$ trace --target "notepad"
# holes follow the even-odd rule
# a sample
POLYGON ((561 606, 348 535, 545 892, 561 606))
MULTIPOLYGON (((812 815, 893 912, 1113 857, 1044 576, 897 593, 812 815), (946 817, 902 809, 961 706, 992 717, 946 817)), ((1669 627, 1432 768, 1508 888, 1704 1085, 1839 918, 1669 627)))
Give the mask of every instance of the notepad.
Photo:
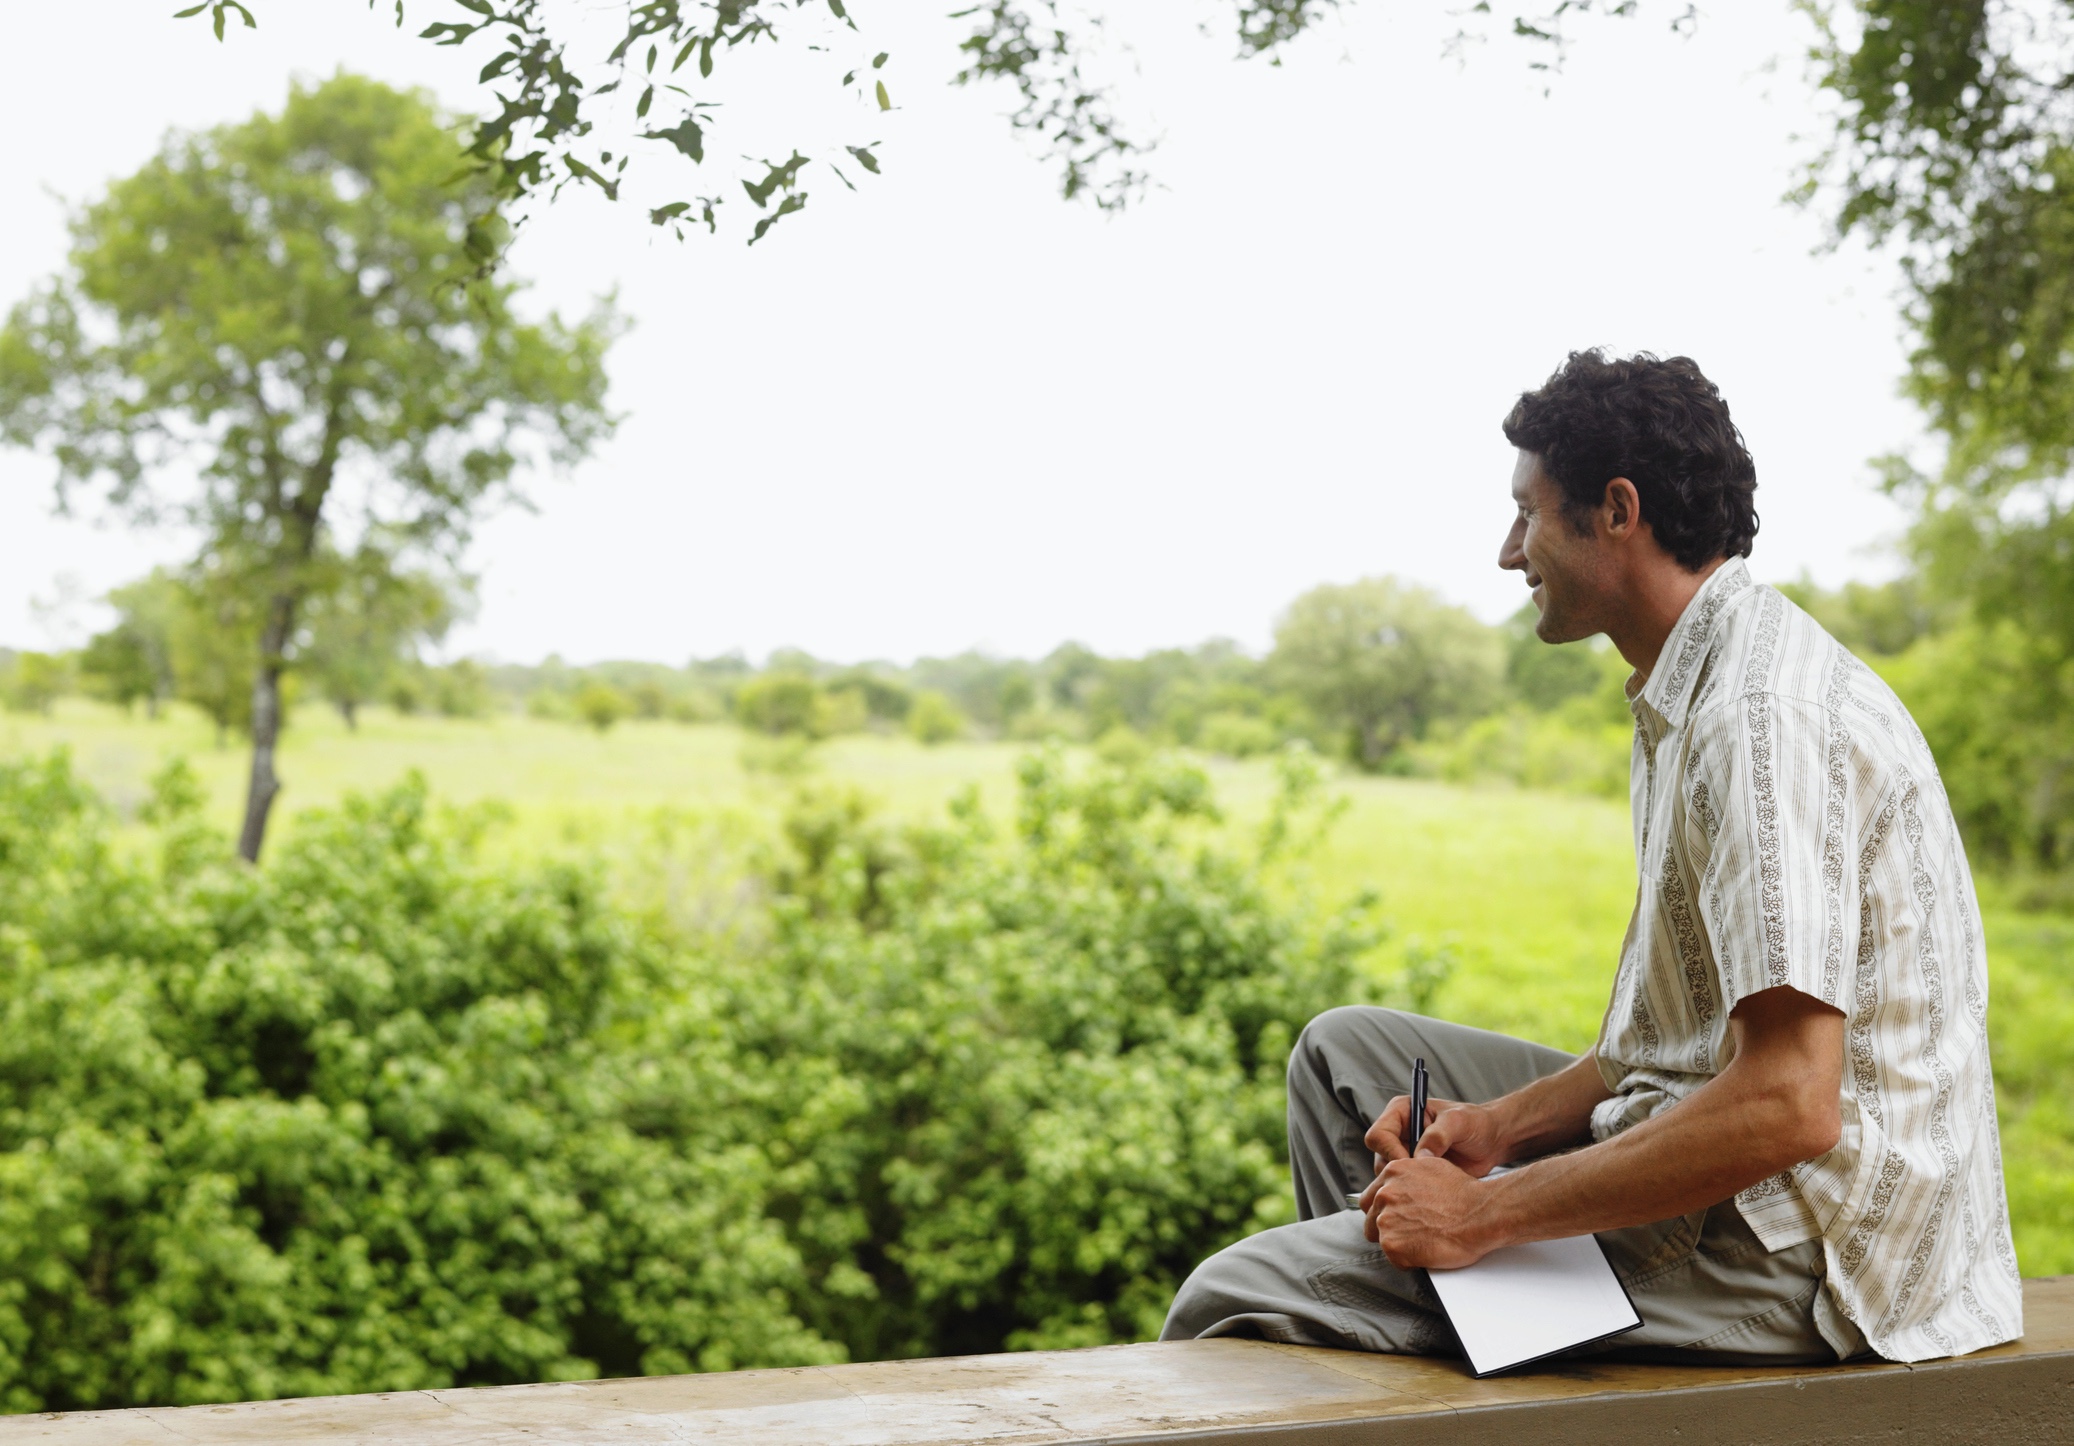
POLYGON ((1595 1236, 1587 1235, 1504 1247, 1463 1268, 1427 1272, 1476 1375, 1480 1377, 1524 1365, 1562 1351, 1607 1339, 1640 1327, 1640 1318, 1595 1236))

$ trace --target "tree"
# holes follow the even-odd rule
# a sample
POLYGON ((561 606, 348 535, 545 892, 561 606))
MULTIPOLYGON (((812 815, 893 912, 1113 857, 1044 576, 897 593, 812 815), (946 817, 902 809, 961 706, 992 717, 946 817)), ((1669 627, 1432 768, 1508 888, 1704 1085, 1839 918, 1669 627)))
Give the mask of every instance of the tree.
POLYGON ((1601 668, 1588 641, 1553 646, 1543 643, 1533 631, 1540 612, 1531 601, 1514 613, 1504 624, 1507 681, 1513 692, 1533 709, 1551 710, 1568 698, 1591 692, 1601 680, 1601 668))
POLYGON ((13 653, 7 672, 0 679, 0 697, 8 708, 16 711, 49 715, 57 698, 66 691, 69 671, 63 658, 31 650, 13 653))
POLYGON ((905 721, 908 732, 918 741, 928 746, 956 740, 965 734, 966 720, 954 702, 942 692, 926 689, 916 694, 905 721))
POLYGON ((523 322, 513 309, 515 284, 486 278, 466 248, 470 234, 498 226, 498 199, 486 176, 467 173, 461 142, 424 97, 343 73, 311 90, 296 86, 282 114, 168 140, 159 155, 75 217, 70 268, 15 307, 0 338, 0 436, 17 445, 49 447, 58 462, 59 499, 92 487, 138 522, 177 514, 203 532, 210 576, 252 604, 257 638, 248 670, 253 763, 239 853, 256 861, 279 784, 273 762, 281 725, 281 685, 344 511, 363 534, 426 553, 460 546, 480 508, 508 493, 522 463, 543 456, 568 463, 609 429, 602 362, 615 322, 605 310, 579 325, 523 322), (183 494, 164 479, 182 461, 200 484, 183 494))
POLYGON ((356 729, 358 707, 382 695, 398 665, 416 661, 419 644, 441 638, 455 617, 455 602, 448 588, 432 577, 400 567, 395 558, 373 545, 364 545, 357 554, 337 562, 335 578, 316 592, 311 601, 307 641, 300 653, 300 664, 341 714, 349 729, 356 729))
POLYGON ((1501 643, 1496 632, 1426 589, 1385 577, 1316 588, 1294 601, 1278 623, 1270 669, 1325 722, 1348 729, 1353 759, 1366 768, 1380 767, 1403 743, 1420 738, 1435 721, 1480 713, 1495 703, 1503 670, 1501 643))
POLYGON ((596 679, 586 681, 578 690, 574 702, 577 714, 587 724, 602 734, 633 711, 632 704, 626 694, 607 683, 596 679))
MULTIPOLYGON (((652 0, 625 8, 624 30, 602 56, 573 53, 579 21, 543 0, 459 0, 472 18, 435 21, 419 34, 443 47, 476 44, 488 57, 479 79, 495 85, 492 113, 471 131, 469 153, 501 197, 554 196, 571 183, 619 201, 635 151, 703 165, 708 155, 742 155, 748 167, 734 177, 755 209, 749 243, 808 203, 807 176, 828 171, 854 190, 852 177, 881 171, 875 142, 856 134, 819 139, 793 134, 751 158, 749 137, 715 140, 724 114, 713 72, 744 46, 783 45, 796 66, 817 65, 871 119, 893 108, 887 53, 870 43, 843 1, 773 0, 652 0)), ((1057 172, 1063 198, 1087 197, 1104 210, 1121 210, 1146 192, 1155 135, 1130 121, 1115 86, 1093 78, 1110 43, 1101 7, 1068 6, 1059 0, 981 0, 949 17, 965 24, 953 84, 1006 82, 1020 99, 1008 120, 1057 172)), ((1226 37, 1241 58, 1272 57, 1339 4, 1341 0, 1228 0, 1226 37)), ((1505 30, 1536 47, 1536 68, 1559 65, 1568 20, 1591 13, 1622 17, 1637 10, 1637 0, 1543 0, 1547 10, 1517 10, 1505 30)), ((647 209, 649 222, 681 236, 700 225, 717 233, 726 185, 716 194, 684 195, 647 209)), ((258 20, 244 0, 201 0, 178 14, 208 17, 221 41, 233 13, 249 28, 258 20)), ((486 262, 496 257, 502 236, 487 226, 471 234, 471 251, 486 262)), ((1673 29, 1690 29, 1695 7, 1671 7, 1673 29)), ((1488 16, 1492 6, 1465 6, 1465 17, 1488 16)), ((405 4, 395 0, 395 23, 405 24, 405 4)))
POLYGON ((2063 100, 2074 81, 2074 6, 2062 0, 1996 5, 1918 0, 1865 0, 1849 11, 1828 14, 1822 82, 1840 101, 1838 140, 1810 178, 1810 192, 1837 196, 1837 228, 1901 247, 1918 345, 1910 361, 1909 389, 1946 440, 1946 455, 1930 474, 1890 460, 1888 485, 1917 502, 1922 519, 1913 544, 1937 593, 1974 602, 1987 624, 2006 619, 2060 640, 2063 656, 2074 657, 2074 495, 2074 296, 2064 282, 2074 264, 2074 120, 2063 100))
POLYGON ((812 677, 800 672, 774 671, 746 681, 736 689, 733 700, 734 715, 744 727, 774 736, 797 734, 810 737, 817 736, 822 691, 812 677))
POLYGON ((156 719, 161 701, 170 691, 170 672, 162 653, 155 654, 149 638, 126 621, 92 637, 80 655, 79 670, 95 691, 129 712, 139 700, 146 704, 147 716, 156 719))
MULTIPOLYGON (((226 747, 230 731, 250 732, 253 706, 252 661, 260 635, 252 599, 227 579, 196 568, 185 575, 164 576, 164 603, 170 661, 176 696, 200 709, 216 726, 218 748, 226 747)), ((278 725, 285 726, 284 707, 275 714, 278 725)))

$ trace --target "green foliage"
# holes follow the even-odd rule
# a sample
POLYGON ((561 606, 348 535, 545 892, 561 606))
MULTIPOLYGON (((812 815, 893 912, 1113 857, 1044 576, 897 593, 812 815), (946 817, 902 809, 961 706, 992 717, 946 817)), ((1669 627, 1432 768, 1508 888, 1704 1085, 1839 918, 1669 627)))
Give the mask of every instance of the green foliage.
POLYGON ((1835 592, 1818 589, 1804 576, 1800 581, 1781 584, 1779 589, 1861 659, 1897 655, 1947 624, 1954 609, 1933 602, 1919 577, 1905 576, 1877 585, 1851 581, 1835 592))
POLYGON ((495 705, 486 668, 472 659, 460 659, 450 664, 429 670, 433 705, 442 716, 454 718, 482 718, 490 715, 495 705))
POLYGON ((1292 603, 1277 626, 1272 668, 1325 723, 1343 730, 1350 758, 1366 768, 1379 768, 1406 744, 1421 738, 1434 723, 1475 716, 1488 710, 1500 697, 1503 661, 1499 639, 1465 610, 1445 603, 1431 591, 1387 577, 1315 588, 1292 603))
POLYGON ((1502 779, 1522 787, 1548 789, 1622 799, 1627 797, 1633 724, 1596 723, 1572 713, 1540 713, 1518 708, 1479 719, 1454 736, 1414 750, 1412 770, 1456 782, 1502 779))
POLYGON ((1197 742, 1206 751, 1234 758, 1247 758, 1271 752, 1279 742, 1277 730, 1264 719, 1235 712, 1216 712, 1203 719, 1198 733, 1197 742))
POLYGON ((2074 860, 2074 726, 2074 674, 2057 647, 2006 622, 1992 625, 1966 625, 1922 641, 1898 658, 1880 662, 1880 669, 1924 732, 1971 852, 1984 863, 2058 871, 2074 860))
POLYGON ((933 745, 955 740, 963 736, 967 726, 964 716, 947 696, 934 690, 924 690, 915 696, 906 718, 906 727, 909 734, 924 745, 933 745))
POLYGON ((772 1177, 758 1144, 728 1129, 744 1079, 696 969, 608 907, 592 874, 566 865, 489 870, 474 859, 475 824, 429 811, 420 784, 310 820, 264 873, 234 867, 221 843, 196 851, 177 774, 161 781, 158 818, 171 847, 155 868, 112 852, 103 811, 56 760, 0 767, 0 1192, 0 1402, 13 1411, 165 1403, 831 1360, 840 1353, 794 1319, 781 1294, 801 1269, 781 1226, 759 1209, 772 1177))
POLYGON ((1953 444, 1948 484, 1966 495, 2064 474, 2074 433, 2068 422, 2074 394, 2074 312, 2063 280, 2074 257, 2074 139, 2063 100, 2074 71, 2063 0, 2047 0, 2036 16, 1975 0, 1858 0, 1825 16, 1826 42, 1817 52, 1824 84, 1839 101, 1837 144, 1811 175, 1811 188, 1829 186, 1839 229, 1901 242, 1920 345, 1911 359, 1911 389, 1953 444))
MULTIPOLYGON (((787 823, 785 848, 771 868, 773 941, 728 1017, 740 1020, 746 1049, 786 1059, 792 1090, 765 1127, 795 1192, 779 1203, 815 1283, 803 1315, 857 1358, 1100 1343, 1153 1335, 1173 1289, 1198 1257, 1248 1231, 1287 1218, 1281 1071, 1295 1031, 1318 1010, 1358 997, 1355 957, 1373 940, 1363 914, 1333 915, 1273 903, 1274 852, 1236 859, 1208 845, 1198 831, 1215 817, 1203 775, 1169 763, 1069 772, 1056 752, 1027 759, 1015 832, 1002 839, 970 800, 954 809, 950 828, 896 833, 874 825, 852 798, 812 797, 787 823)), ((1285 848, 1304 833, 1316 777, 1293 767, 1267 841, 1285 848)))
POLYGON ((2074 1078, 2074 920, 2065 913, 2023 916, 1992 910, 1985 917, 1993 977, 1990 1021, 2006 1180, 2015 1242, 2024 1275, 2041 1276, 2074 1272, 2074 1092, 2068 1085, 2074 1078))
POLYGON ((259 626, 249 599, 219 573, 200 568, 177 574, 156 568, 148 577, 110 594, 110 600, 142 630, 157 630, 163 637, 176 696, 200 709, 216 725, 219 748, 233 730, 247 730, 251 720, 253 666, 259 626))
MULTIPOLYGON (((572 54, 578 24, 542 0, 463 0, 468 18, 436 20, 419 37, 445 47, 478 43, 486 59, 478 80, 495 84, 494 111, 473 133, 470 155, 503 196, 551 196, 572 183, 618 201, 632 159, 611 132, 662 145, 637 147, 642 153, 703 166, 709 152, 741 156, 746 168, 733 176, 757 210, 747 238, 752 245, 778 220, 806 206, 801 169, 818 164, 854 190, 847 168, 880 174, 875 146, 828 139, 805 155, 789 144, 759 154, 791 153, 785 162, 758 159, 743 148, 746 138, 716 147, 712 133, 728 114, 707 95, 714 70, 743 45, 780 45, 795 67, 816 63, 866 117, 894 108, 884 69, 891 56, 868 41, 843 0, 817 5, 751 0, 702 7, 664 0, 629 8, 618 42, 605 50, 587 32, 572 54)), ((1130 122, 1113 85, 1095 79, 1105 66, 1105 13, 1042 0, 986 0, 950 15, 965 27, 954 84, 1006 82, 1020 99, 1008 119, 1056 169, 1064 198, 1089 197, 1102 210, 1120 210, 1141 195, 1152 179, 1143 167, 1157 140, 1130 122)), ((1336 7, 1338 0, 1230 0, 1228 37, 1241 57, 1275 56, 1336 7)), ((1511 13, 1503 30, 1536 46, 1535 70, 1560 64, 1568 22, 1585 15, 1627 16, 1637 0, 1558 0, 1511 13)), ((681 236, 701 225, 717 233, 728 183, 646 209, 649 222, 681 236)), ((232 14, 253 29, 255 12, 240 0, 200 0, 175 15, 208 17, 220 42, 232 14)), ((504 233, 488 227, 468 237, 469 254, 494 259, 504 233)), ((1671 29, 1690 31, 1697 13, 1689 5, 1672 11, 1671 29)), ((1488 0, 1459 11, 1469 26, 1493 12, 1488 0)), ((394 0, 396 25, 404 24, 404 0, 394 0)))
POLYGON ((913 703, 913 690, 902 682, 874 668, 854 667, 839 672, 828 683, 833 691, 854 693, 862 700, 868 719, 895 725, 904 722, 913 703))
POLYGON ((66 691, 70 680, 70 669, 65 658, 35 651, 23 651, 12 654, 0 676, 0 702, 14 712, 48 714, 56 700, 66 691))
POLYGON ((129 711, 139 701, 145 702, 149 715, 156 718, 161 701, 172 694, 170 662, 162 642, 125 618, 112 628, 92 637, 79 656, 79 670, 87 689, 129 711))
POLYGON ((1592 692, 1600 682, 1604 670, 1596 654, 1603 645, 1600 639, 1552 646, 1541 641, 1534 631, 1540 611, 1531 601, 1515 612, 1504 624, 1506 682, 1513 694, 1530 708, 1548 712, 1573 697, 1592 692))
POLYGON ((578 717, 589 726, 601 733, 608 731, 614 724, 628 716, 634 710, 630 699, 617 689, 599 681, 593 680, 585 682, 575 696, 574 705, 578 717))
POLYGON ((307 637, 297 655, 298 670, 311 679, 351 727, 356 725, 358 709, 391 688, 397 672, 416 662, 420 644, 443 637, 458 610, 450 587, 425 573, 409 570, 377 545, 364 545, 354 556, 335 560, 329 577, 314 589, 307 613, 307 637))
POLYGON ((817 737, 822 701, 821 691, 815 680, 806 674, 788 671, 768 673, 743 683, 735 692, 733 702, 734 715, 745 727, 774 736, 789 734, 817 737))
POLYGON ((1280 875, 1315 830, 1317 774, 1295 759, 1257 851, 1219 847, 1206 779, 1170 762, 1072 772, 1052 753, 1025 763, 1017 825, 1004 835, 968 799, 943 826, 889 828, 850 796, 805 795, 755 863, 759 922, 719 934, 684 930, 610 902, 596 870, 573 862, 490 867, 477 856, 483 819, 432 810, 419 781, 305 820, 262 870, 245 869, 193 818, 200 791, 182 765, 162 773, 144 815, 158 833, 157 855, 110 848, 110 819, 60 758, 0 767, 0 1404, 11 1410, 71 1409, 766 1365, 1141 1338, 1154 1331, 1172 1289, 1204 1252, 1287 1215, 1280 1074, 1293 1033, 1318 1010, 1361 997, 1355 960, 1374 940, 1365 910, 1321 912, 1280 875))
MULTIPOLYGON (((167 139, 160 153, 75 216, 68 268, 14 307, 0 336, 0 439, 55 457, 61 497, 91 489, 140 523, 177 515, 204 538, 193 574, 236 601, 253 645, 245 661, 255 764, 241 851, 256 859, 275 788, 270 757, 280 721, 279 690, 309 608, 337 579, 330 527, 342 468, 382 478, 358 496, 364 533, 384 546, 362 556, 378 573, 404 551, 459 547, 480 507, 505 493, 528 454, 577 458, 609 429, 602 358, 617 326, 608 310, 579 325, 521 322, 512 307, 514 284, 484 278, 466 241, 498 221, 499 195, 471 172, 452 128, 423 97, 342 73, 313 88, 295 87, 281 114, 167 139)), ((210 687, 219 723, 232 721, 224 690, 210 687)))

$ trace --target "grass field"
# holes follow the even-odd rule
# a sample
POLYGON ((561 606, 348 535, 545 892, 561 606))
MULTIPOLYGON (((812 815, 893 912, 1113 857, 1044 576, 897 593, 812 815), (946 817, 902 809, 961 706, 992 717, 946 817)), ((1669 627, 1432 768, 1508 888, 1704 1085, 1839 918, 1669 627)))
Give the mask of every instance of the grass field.
MULTIPOLYGON (((1433 1007, 1453 1018, 1582 1050, 1594 1036, 1635 888, 1626 806, 1597 798, 1354 776, 1335 781, 1348 806, 1317 866, 1321 883, 1336 894, 1376 888, 1393 931, 1386 957, 1410 946, 1447 947, 1459 962, 1433 1007)), ((729 727, 630 722, 602 735, 564 723, 517 717, 471 722, 400 717, 373 709, 352 734, 328 711, 303 708, 285 741, 278 828, 292 830, 295 811, 334 802, 346 792, 383 787, 415 767, 445 801, 502 800, 512 812, 499 846, 519 851, 638 834, 659 808, 705 813, 762 812, 780 804, 793 783, 743 767, 743 736, 729 727)), ((2074 1271, 2074 919, 2018 912, 1999 902, 1990 886, 1983 901, 1989 933, 1994 1042, 2013 1212, 2026 1274, 2074 1271)), ((78 767, 118 809, 133 809, 162 761, 184 755, 207 783, 213 817, 232 828, 242 801, 246 754, 218 747, 206 722, 180 709, 153 723, 72 699, 49 718, 0 715, 0 758, 69 747, 78 767)), ((1009 805, 1019 745, 974 742, 923 748, 904 739, 862 735, 835 739, 815 750, 813 777, 862 789, 898 815, 928 815, 960 787, 975 786, 991 809, 1009 805)), ((1274 784, 1267 764, 1211 761, 1220 799, 1240 818, 1262 809, 1274 784)))

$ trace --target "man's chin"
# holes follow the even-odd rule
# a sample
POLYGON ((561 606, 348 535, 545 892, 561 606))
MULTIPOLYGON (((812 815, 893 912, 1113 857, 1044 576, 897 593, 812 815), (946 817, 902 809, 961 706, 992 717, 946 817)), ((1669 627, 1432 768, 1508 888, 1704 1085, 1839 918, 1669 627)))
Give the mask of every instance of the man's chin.
POLYGON ((1558 645, 1577 641, 1591 635, 1591 630, 1580 630, 1559 611, 1544 604, 1535 624, 1535 634, 1539 640, 1552 645, 1558 645))

